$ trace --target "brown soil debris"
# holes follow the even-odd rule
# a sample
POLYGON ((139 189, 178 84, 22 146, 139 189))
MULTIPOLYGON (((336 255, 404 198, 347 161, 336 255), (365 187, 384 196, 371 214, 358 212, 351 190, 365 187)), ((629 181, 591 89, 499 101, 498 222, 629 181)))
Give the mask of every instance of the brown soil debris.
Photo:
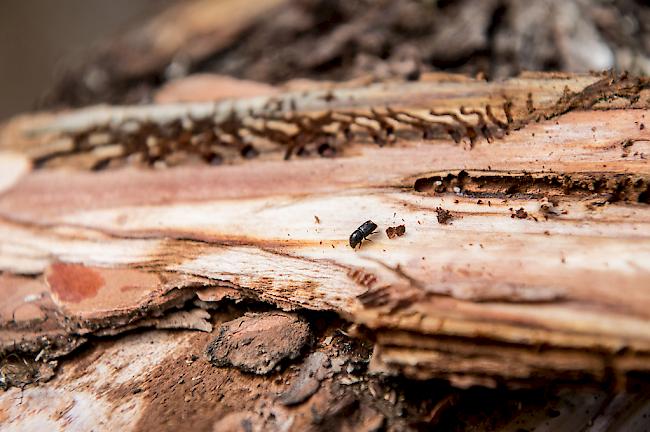
POLYGON ((233 412, 226 415, 215 423, 212 430, 216 432, 237 432, 244 431, 259 432, 263 431, 263 421, 255 413, 244 411, 240 411, 238 412, 233 412))
POLYGON ((288 406, 302 403, 315 393, 319 389, 321 381, 330 374, 331 370, 329 370, 331 364, 327 355, 322 352, 314 352, 305 360, 299 375, 294 381, 292 385, 280 398, 281 403, 288 406))
MULTIPOLYGON (((396 430, 405 430, 405 421, 396 415, 397 407, 385 406, 384 387, 378 380, 373 386, 373 397, 368 391, 365 370, 371 347, 333 331, 331 316, 310 316, 310 324, 314 329, 316 342, 311 346, 309 355, 270 377, 245 373, 235 368, 216 368, 204 357, 198 355, 211 335, 197 332, 191 336, 189 345, 168 356, 166 360, 158 364, 138 383, 129 382, 115 386, 110 390, 116 402, 122 404, 130 398, 143 398, 143 411, 135 430, 183 431, 189 423, 197 431, 226 430, 279 431, 375 430, 384 423, 396 425, 396 430)), ((244 315, 249 320, 258 320, 284 314, 275 312, 244 315)), ((274 344, 281 343, 286 336, 276 334, 274 344)), ((217 322, 213 335, 221 333, 217 322)), ((239 319, 223 323, 230 326, 239 319)))
POLYGON ((262 375, 269 373, 284 360, 297 358, 305 345, 309 342, 311 335, 308 323, 293 314, 275 312, 255 314, 247 314, 243 317, 222 324, 219 330, 218 335, 206 348, 206 354, 211 363, 218 367, 227 367, 232 366, 244 371, 262 375))
POLYGON ((405 225, 399 225, 395 227, 389 227, 386 229, 386 233, 389 239, 392 239, 396 237, 400 237, 404 235, 406 230, 405 229, 405 225))

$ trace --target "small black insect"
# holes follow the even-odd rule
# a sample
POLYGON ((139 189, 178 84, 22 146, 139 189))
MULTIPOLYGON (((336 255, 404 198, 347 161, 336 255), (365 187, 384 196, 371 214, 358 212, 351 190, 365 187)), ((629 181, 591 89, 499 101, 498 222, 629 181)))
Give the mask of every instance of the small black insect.
POLYGON ((362 243, 362 241, 366 239, 369 235, 373 234, 375 229, 377 228, 377 224, 369 220, 365 222, 351 234, 349 240, 350 247, 354 248, 362 243))

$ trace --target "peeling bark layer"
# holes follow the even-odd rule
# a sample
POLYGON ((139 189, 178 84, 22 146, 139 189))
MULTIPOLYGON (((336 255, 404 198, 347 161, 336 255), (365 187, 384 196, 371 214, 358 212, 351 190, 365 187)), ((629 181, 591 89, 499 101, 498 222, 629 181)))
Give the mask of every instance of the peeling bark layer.
MULTIPOLYGON (((205 307, 214 298, 256 299, 287 309, 335 311, 376 342, 371 370, 419 378, 446 377, 460 385, 523 381, 552 377, 604 377, 650 369, 650 207, 649 128, 650 84, 647 79, 624 76, 547 76, 534 74, 508 81, 488 83, 451 76, 430 76, 419 82, 335 88, 218 103, 92 108, 68 113, 27 116, 11 122, 2 130, 0 164, 25 166, 2 174, 0 202, 0 268, 9 280, 19 279, 51 304, 64 337, 73 338, 117 327, 132 328, 139 320, 194 304, 205 307), (350 233, 369 218, 380 227, 357 251, 347 246, 350 233), (390 240, 383 231, 404 224, 406 234, 390 240)), ((39 314, 19 296, 3 325, 3 349, 38 353, 44 346, 36 334, 16 333, 15 309, 39 314)))

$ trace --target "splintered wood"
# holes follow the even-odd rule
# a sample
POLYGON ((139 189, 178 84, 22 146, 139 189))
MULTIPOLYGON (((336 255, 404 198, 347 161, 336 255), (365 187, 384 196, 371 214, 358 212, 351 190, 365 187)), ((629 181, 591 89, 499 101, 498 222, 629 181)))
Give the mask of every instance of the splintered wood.
MULTIPOLYGON (((596 378, 650 370, 650 205, 650 81, 639 77, 596 75, 572 76, 531 74, 503 82, 485 82, 457 76, 431 75, 412 83, 377 83, 359 87, 344 85, 227 102, 123 107, 103 106, 57 114, 46 113, 14 119, 1 130, 0 261, 3 293, 24 292, 2 307, 4 352, 40 353, 48 359, 77 346, 85 335, 136 327, 193 300, 197 308, 226 299, 263 301, 284 309, 329 310, 357 325, 359 335, 375 340, 372 371, 418 378, 445 377, 459 385, 522 382, 550 378, 596 378), (369 218, 379 227, 357 251, 348 247, 349 234, 369 218), (389 240, 385 229, 402 225, 406 232, 389 240)), ((201 318, 178 327, 202 328, 201 318)))

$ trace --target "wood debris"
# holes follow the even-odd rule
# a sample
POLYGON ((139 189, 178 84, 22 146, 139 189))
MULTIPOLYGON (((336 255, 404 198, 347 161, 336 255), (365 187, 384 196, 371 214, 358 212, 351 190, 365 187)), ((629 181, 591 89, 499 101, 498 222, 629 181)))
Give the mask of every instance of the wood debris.
POLYGON ((404 235, 406 231, 405 227, 406 226, 402 224, 395 227, 388 227, 386 230, 386 234, 389 239, 392 239, 396 237, 400 237, 404 235))
POLYGON ((206 353, 211 363, 219 367, 226 367, 231 366, 247 372, 263 375, 272 372, 282 361, 294 359, 300 355, 303 348, 309 342, 311 335, 308 324, 299 317, 284 313, 273 312, 261 314, 248 314, 243 317, 222 324, 218 331, 218 336, 206 347, 206 353))

